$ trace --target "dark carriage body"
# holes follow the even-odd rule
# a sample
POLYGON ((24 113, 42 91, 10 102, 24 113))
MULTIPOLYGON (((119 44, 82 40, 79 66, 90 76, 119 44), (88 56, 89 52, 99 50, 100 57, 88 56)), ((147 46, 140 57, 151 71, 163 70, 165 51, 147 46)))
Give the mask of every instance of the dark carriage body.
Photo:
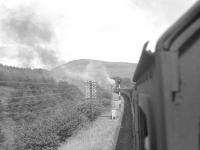
POLYGON ((149 143, 148 147, 152 150, 200 150, 200 2, 198 2, 171 27, 163 35, 158 41, 155 52, 153 53, 146 51, 146 45, 145 45, 139 62, 134 75, 133 80, 136 84, 136 94, 133 95, 134 109, 135 115, 134 115, 136 135, 135 133, 136 141, 136 145, 137 149, 143 149, 143 141, 145 137, 141 134, 144 132, 144 125, 142 125, 144 117, 139 110, 140 108, 145 115, 147 127, 149 143))

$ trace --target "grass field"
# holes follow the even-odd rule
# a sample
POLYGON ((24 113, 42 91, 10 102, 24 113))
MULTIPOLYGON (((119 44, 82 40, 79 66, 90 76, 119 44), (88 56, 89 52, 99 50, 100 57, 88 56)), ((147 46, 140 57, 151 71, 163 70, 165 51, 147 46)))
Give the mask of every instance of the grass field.
POLYGON ((75 135, 68 139, 66 143, 61 146, 58 150, 112 150, 115 145, 116 140, 115 142, 116 131, 119 126, 121 119, 111 120, 111 114, 112 113, 108 112, 98 118, 94 123, 90 124, 87 128, 83 129, 80 131, 75 135))

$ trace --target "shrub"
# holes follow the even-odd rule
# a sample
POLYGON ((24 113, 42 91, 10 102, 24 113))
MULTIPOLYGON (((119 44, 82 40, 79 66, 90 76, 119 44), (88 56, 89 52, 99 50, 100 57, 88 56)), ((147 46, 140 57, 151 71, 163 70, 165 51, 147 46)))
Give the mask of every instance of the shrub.
POLYGON ((84 114, 90 121, 94 121, 101 113, 104 109, 102 105, 96 101, 95 101, 90 100, 86 101, 82 103, 77 106, 77 111, 84 114))
POLYGON ((101 104, 105 107, 107 107, 111 105, 111 100, 107 98, 103 98, 99 100, 101 104))
POLYGON ((78 100, 82 98, 83 96, 83 94, 80 89, 76 86, 72 84, 70 84, 67 82, 62 81, 64 82, 59 82, 58 86, 58 90, 62 91, 64 92, 63 97, 64 97, 71 100, 78 100))
POLYGON ((42 149, 46 150, 47 148, 51 148, 52 150, 56 150, 59 144, 59 138, 56 134, 51 131, 51 127, 52 123, 49 119, 48 122, 48 126, 46 123, 42 125, 42 121, 41 124, 28 125, 24 125, 20 127, 18 127, 16 131, 17 137, 15 141, 15 145, 14 145, 16 150, 30 150, 28 149, 38 150, 42 149))
POLYGON ((41 118, 31 125, 25 124, 17 128, 16 132, 17 136, 15 147, 16 150, 27 150, 31 149, 36 150, 56 150, 60 143, 64 142, 65 140, 73 134, 79 129, 83 127, 86 123, 84 123, 88 120, 84 116, 77 112, 72 108, 68 110, 68 109, 64 108, 53 110, 53 113, 48 116, 44 119, 45 118, 41 118))
POLYGON ((2 142, 3 143, 5 139, 4 135, 1 128, 0 129, 0 146, 2 142))
POLYGON ((86 119, 85 117, 77 113, 72 116, 71 116, 65 120, 65 119, 61 121, 61 122, 56 125, 57 134, 59 137, 59 141, 62 142, 63 142, 73 134, 76 132, 85 125, 86 119))

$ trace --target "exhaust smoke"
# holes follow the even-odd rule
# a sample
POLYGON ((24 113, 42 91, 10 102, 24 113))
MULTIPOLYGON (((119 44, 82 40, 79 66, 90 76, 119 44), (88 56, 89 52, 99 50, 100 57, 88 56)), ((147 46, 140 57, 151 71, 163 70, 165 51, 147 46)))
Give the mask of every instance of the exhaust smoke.
POLYGON ((55 34, 52 26, 50 21, 38 14, 34 8, 30 6, 26 7, 20 6, 15 9, 4 8, 3 16, 1 16, 1 21, 0 25, 1 33, 1 43, 0 52, 1 58, 8 58, 17 60, 19 66, 24 67, 41 67, 50 68, 59 64, 60 62, 56 55, 57 51, 55 44, 55 34), (6 50, 7 52, 2 52, 6 50))
POLYGON ((103 65, 102 63, 94 61, 90 61, 89 63, 84 70, 85 71, 72 71, 68 69, 66 69, 64 65, 61 69, 61 70, 62 71, 57 74, 57 76, 54 72, 55 77, 60 76, 60 73, 62 73, 62 77, 59 79, 64 80, 65 80, 72 83, 78 85, 80 89, 84 89, 85 81, 92 80, 97 82, 99 86, 100 86, 105 89, 110 90, 115 84, 115 80, 111 79, 108 74, 106 69, 103 65))

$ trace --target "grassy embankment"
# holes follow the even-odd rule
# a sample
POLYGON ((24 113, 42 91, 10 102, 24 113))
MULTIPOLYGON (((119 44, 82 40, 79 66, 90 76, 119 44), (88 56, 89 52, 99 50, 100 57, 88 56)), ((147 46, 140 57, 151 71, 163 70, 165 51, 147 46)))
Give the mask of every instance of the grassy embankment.
POLYGON ((0 150, 57 150, 60 144, 70 137, 77 133, 82 128, 94 121, 106 108, 110 101, 108 92, 102 89, 98 89, 97 95, 98 99, 94 102, 84 100, 84 96, 78 87, 75 86, 66 82, 56 82, 50 75, 48 71, 44 70, 37 70, 17 68, 6 66, 0 66, 0 150), (91 113, 91 106, 93 111, 91 113))
POLYGON ((114 150, 118 135, 121 124, 121 121, 123 113, 123 104, 122 106, 121 113, 119 114, 119 118, 115 120, 111 120, 111 115, 110 111, 104 114, 103 116, 99 117, 98 118, 95 122, 89 125, 88 127, 81 130, 78 133, 67 140, 66 144, 64 144, 58 149, 61 150, 114 150))

